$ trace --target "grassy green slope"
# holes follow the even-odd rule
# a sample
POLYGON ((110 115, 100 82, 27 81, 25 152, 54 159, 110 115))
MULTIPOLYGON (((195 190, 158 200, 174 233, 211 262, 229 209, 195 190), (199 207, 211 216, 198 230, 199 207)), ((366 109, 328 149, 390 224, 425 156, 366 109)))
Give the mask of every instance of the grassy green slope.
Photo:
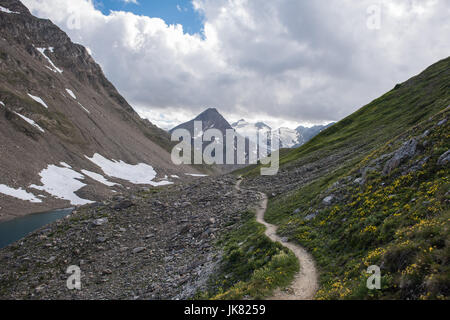
MULTIPOLYGON (((318 294, 318 298, 332 299, 339 298, 398 298, 402 299, 435 298, 448 297, 450 288, 449 249, 449 167, 436 165, 440 155, 450 148, 449 124, 432 128, 432 133, 419 142, 426 145, 422 152, 389 175, 383 175, 380 170, 372 170, 363 185, 352 182, 359 177, 359 168, 364 168, 363 163, 376 159, 375 155, 395 150, 396 144, 383 146, 358 166, 342 175, 329 174, 297 190, 292 194, 274 199, 270 202, 266 217, 269 222, 280 225, 279 233, 306 247, 315 257, 321 273, 321 289, 318 294), (374 264, 380 266, 382 271, 383 286, 382 290, 369 291, 366 287, 366 267, 374 264), (323 199, 331 194, 338 199, 330 206, 323 205, 323 199), (413 168, 415 164, 429 158, 423 165, 413 168), (304 219, 311 214, 316 215, 312 220, 304 219)), ((404 135, 413 136, 426 130, 425 123, 404 135)), ((445 117, 449 117, 449 112, 445 112, 445 117)), ((426 124, 434 125, 436 121, 426 124)))
MULTIPOLYGON (((280 226, 279 233, 304 246, 314 255, 320 270, 320 290, 316 297, 326 299, 368 299, 372 298, 423 299, 448 298, 450 294, 449 203, 449 165, 437 163, 442 154, 450 149, 450 130, 448 122, 442 121, 449 118, 450 92, 450 57, 433 65, 419 75, 398 86, 394 89, 320 134, 303 146, 289 152, 281 157, 281 163, 285 170, 296 168, 307 162, 317 160, 344 149, 357 150, 346 162, 336 161, 332 170, 317 179, 290 192, 271 199, 265 219, 280 226), (413 156, 403 160, 389 173, 382 173, 386 163, 403 144, 412 139, 417 142, 417 149, 413 156), (368 290, 366 286, 366 267, 374 264, 380 266, 382 274, 382 290, 368 290), (322 201, 328 196, 333 196, 332 204, 326 204, 322 201), (363 183, 354 183, 357 178, 363 179, 363 183)), ((250 181, 259 173, 257 166, 244 173, 250 181)))
POLYGON ((254 212, 243 212, 243 222, 240 228, 220 239, 217 244, 223 251, 223 259, 219 269, 215 276, 209 279, 207 291, 197 293, 196 299, 214 299, 219 300, 242 299, 260 299, 271 295, 275 288, 288 285, 293 279, 299 268, 298 261, 294 254, 280 244, 272 242, 264 233, 265 227, 256 222, 254 212))

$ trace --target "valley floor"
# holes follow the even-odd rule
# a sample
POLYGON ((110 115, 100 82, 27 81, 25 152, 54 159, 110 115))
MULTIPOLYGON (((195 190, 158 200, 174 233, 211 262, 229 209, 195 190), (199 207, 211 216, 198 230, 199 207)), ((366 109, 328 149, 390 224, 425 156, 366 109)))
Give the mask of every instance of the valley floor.
POLYGON ((0 250, 0 299, 184 299, 193 297, 197 292, 205 289, 210 275, 216 271, 221 261, 222 249, 214 244, 222 235, 237 229, 241 226, 242 213, 259 201, 259 193, 252 191, 237 191, 234 187, 236 178, 228 176, 217 178, 200 178, 191 183, 144 191, 128 196, 117 196, 109 202, 93 204, 82 207, 66 218, 40 229, 20 241, 0 250), (67 269, 71 265, 80 266, 82 273, 81 281, 82 290, 68 290, 66 284, 68 278, 67 269))
POLYGON ((203 178, 187 184, 118 196, 107 202, 92 204, 79 208, 68 217, 40 229, 20 241, 0 250, 0 299, 199 299, 262 298, 279 299, 312 299, 317 289, 317 273, 311 258, 305 250, 294 244, 285 243, 275 234, 276 228, 263 220, 268 198, 258 191, 239 188, 241 181, 232 176, 222 176, 213 178, 203 178), (69 266, 78 266, 81 270, 81 290, 69 290, 66 283, 70 275, 66 273, 69 266), (292 286, 283 291, 274 289, 288 286, 292 281, 292 286), (256 220, 253 211, 256 207, 256 220), (299 273, 299 260, 302 265, 299 273))

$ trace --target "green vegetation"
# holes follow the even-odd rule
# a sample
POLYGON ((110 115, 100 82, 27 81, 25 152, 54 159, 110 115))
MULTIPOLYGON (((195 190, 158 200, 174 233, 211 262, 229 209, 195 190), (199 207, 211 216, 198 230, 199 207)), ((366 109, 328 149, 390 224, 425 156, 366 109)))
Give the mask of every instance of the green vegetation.
MULTIPOLYGON (((437 165, 439 157, 450 149, 449 123, 436 124, 450 116, 450 57, 430 67, 421 74, 409 80, 318 135, 303 146, 280 157, 282 168, 288 171, 309 163, 340 153, 343 157, 333 163, 330 171, 324 172, 318 178, 270 200, 266 216, 268 222, 279 225, 279 234, 307 248, 314 256, 320 272, 320 289, 316 297, 320 299, 448 299, 450 295, 450 251, 449 247, 450 197, 449 164, 437 165), (383 174, 382 169, 395 151, 412 138, 418 142, 417 150, 412 157, 404 160, 390 172, 383 174), (367 290, 366 281, 369 276, 366 272, 369 265, 381 266, 382 280, 382 290, 367 290), (329 195, 333 195, 334 201, 328 205, 322 201, 329 195), (361 183, 355 182, 357 178, 363 179, 361 183)), ((244 176, 251 180, 259 171, 259 167, 253 167, 244 172, 244 176)))
MULTIPOLYGON (((354 150, 351 160, 356 161, 360 160, 371 151, 404 132, 419 122, 435 114, 450 104, 450 58, 446 58, 429 67, 419 75, 412 78, 354 113, 325 130, 302 146, 285 153, 280 154, 280 165, 288 167, 311 162, 346 149, 354 150)), ((244 177, 259 175, 259 165, 240 172, 244 177)))
POLYGON ((439 155, 450 149, 449 124, 435 128, 427 139, 427 147, 419 157, 411 162, 430 157, 428 161, 416 170, 403 174, 398 169, 386 177, 377 171, 372 172, 364 185, 354 184, 343 185, 331 191, 340 192, 342 198, 335 205, 326 207, 320 204, 324 196, 319 192, 325 188, 326 181, 332 181, 334 174, 313 183, 298 190, 292 196, 280 198, 270 202, 266 218, 269 222, 281 225, 279 232, 304 246, 314 255, 321 272, 321 289, 316 297, 325 299, 348 298, 387 298, 391 299, 448 298, 450 286, 450 251, 448 245, 449 240, 450 212, 449 208, 450 194, 449 168, 436 165, 439 155), (382 266, 382 290, 369 291, 366 287, 366 268, 373 264, 382 266), (304 219, 307 214, 317 211, 317 217, 308 221, 304 219), (303 214, 292 213, 298 207, 303 214))
POLYGON ((225 235, 217 244, 223 251, 223 259, 218 272, 209 280, 208 291, 197 294, 196 299, 233 299, 252 298, 259 299, 269 296, 275 288, 287 286, 293 279, 294 275, 299 269, 298 261, 293 253, 278 243, 272 242, 264 233, 265 227, 257 223, 253 213, 247 211, 243 214, 240 228, 225 235))
POLYGON ((1 60, 5 60, 5 62, 8 58, 8 53, 2 50, 0 50, 0 58, 1 60))

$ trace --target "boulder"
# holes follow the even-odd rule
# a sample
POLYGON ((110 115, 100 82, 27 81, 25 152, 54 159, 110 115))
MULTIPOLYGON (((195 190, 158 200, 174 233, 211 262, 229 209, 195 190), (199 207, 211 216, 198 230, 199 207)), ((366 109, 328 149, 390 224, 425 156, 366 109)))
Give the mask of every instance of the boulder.
POLYGON ((115 210, 122 210, 126 209, 135 205, 132 201, 128 200, 122 200, 114 205, 113 208, 115 210))
POLYGON ((322 202, 324 203, 322 204, 329 205, 332 203, 332 202, 334 198, 334 196, 332 195, 325 197, 322 202))
POLYGON ((319 213, 317 210, 316 212, 309 214, 304 218, 306 221, 309 221, 315 218, 319 213))
POLYGON ((437 162, 437 165, 441 165, 440 166, 448 164, 450 160, 450 150, 447 151, 440 156, 437 162))
POLYGON ((133 254, 136 254, 141 252, 147 249, 144 247, 138 247, 136 248, 135 248, 132 250, 133 254))
POLYGON ((109 221, 108 220, 107 218, 99 218, 101 219, 97 219, 93 221, 93 224, 96 226, 100 226, 105 224, 109 221))
POLYGON ((393 157, 389 160, 386 163, 383 170, 383 174, 386 175, 390 174, 393 170, 397 168, 400 164, 406 160, 411 158, 416 154, 417 150, 418 143, 417 140, 413 138, 406 142, 395 152, 393 157))
POLYGON ((426 130, 421 136, 421 138, 424 138, 428 136, 430 132, 430 130, 426 130))

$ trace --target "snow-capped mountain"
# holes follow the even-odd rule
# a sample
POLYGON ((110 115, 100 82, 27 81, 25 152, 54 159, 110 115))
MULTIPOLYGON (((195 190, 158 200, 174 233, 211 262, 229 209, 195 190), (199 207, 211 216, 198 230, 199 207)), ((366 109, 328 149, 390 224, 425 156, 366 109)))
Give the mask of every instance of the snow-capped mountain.
POLYGON ((313 126, 309 128, 301 126, 295 129, 283 127, 274 130, 269 126, 263 122, 251 123, 243 119, 241 119, 231 125, 239 134, 246 137, 257 144, 258 134, 269 133, 272 129, 273 131, 269 136, 270 145, 271 143, 271 135, 277 138, 279 142, 279 148, 292 148, 299 147, 311 139, 316 135, 333 124, 313 126))
POLYGON ((274 136, 278 138, 279 140, 279 144, 280 148, 291 148, 300 144, 302 140, 302 138, 301 134, 297 131, 289 128, 283 127, 281 127, 274 132, 274 136))
MULTIPOLYGON (((229 172, 241 168, 244 164, 226 164, 226 154, 227 146, 230 142, 225 139, 227 130, 234 129, 229 123, 219 112, 216 108, 209 108, 191 120, 181 124, 168 131, 171 133, 177 129, 184 129, 188 130, 192 138, 192 146, 195 147, 194 140, 200 139, 201 141, 202 151, 211 143, 208 141, 203 141, 203 136, 206 130, 211 129, 216 129, 220 131, 224 139, 222 143, 223 149, 223 164, 214 166, 215 170, 221 172, 229 172), (201 121, 202 125, 202 132, 195 132, 194 121, 201 121)), ((249 158, 249 152, 256 154, 255 148, 246 138, 245 145, 245 158, 247 162, 249 158)), ((237 163, 237 158, 235 158, 235 163, 237 163)), ((233 144, 237 144, 235 140, 233 144)), ((236 150, 236 146, 234 146, 234 150, 236 150)), ((229 145, 232 146, 233 142, 229 145)))
POLYGON ((252 123, 250 123, 243 119, 242 119, 230 125, 235 129, 237 133, 248 138, 249 140, 253 142, 257 142, 258 133, 259 134, 266 133, 270 131, 271 127, 262 122, 252 123))

